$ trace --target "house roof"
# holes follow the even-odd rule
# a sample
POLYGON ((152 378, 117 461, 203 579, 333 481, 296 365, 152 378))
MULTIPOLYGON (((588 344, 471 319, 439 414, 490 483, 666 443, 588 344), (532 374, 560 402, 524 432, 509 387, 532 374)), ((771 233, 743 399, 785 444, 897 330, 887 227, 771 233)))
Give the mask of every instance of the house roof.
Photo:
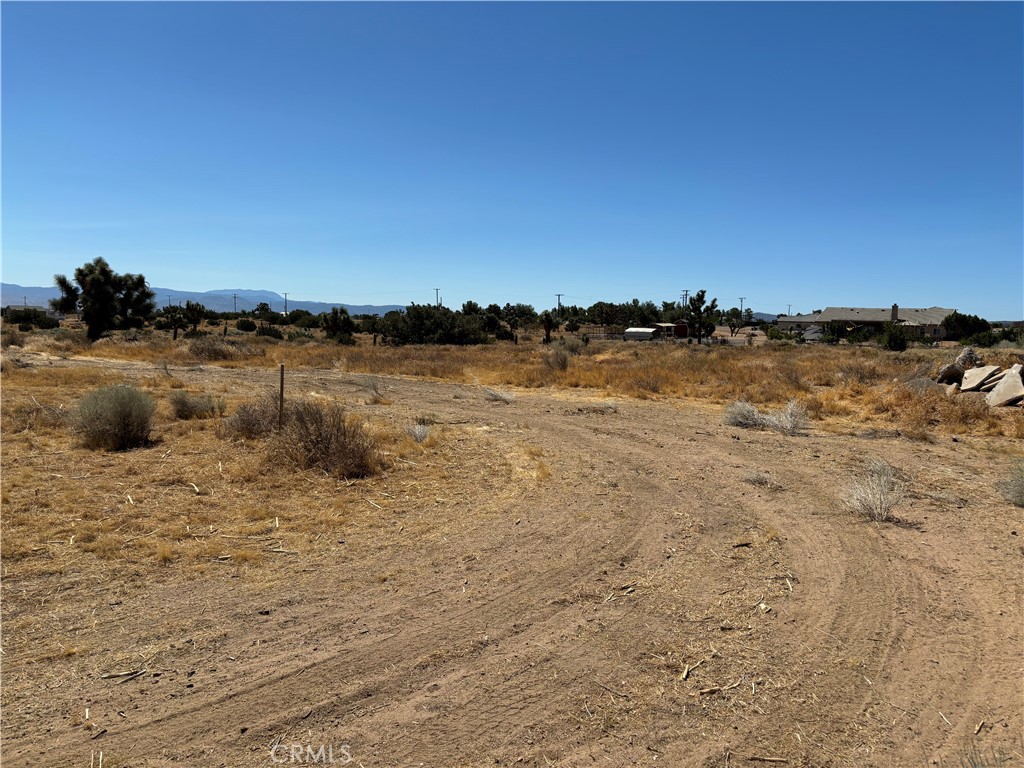
POLYGON ((677 323, 663 322, 652 323, 652 327, 669 328, 674 329, 677 325, 677 323))
POLYGON ((797 322, 814 323, 818 321, 819 313, 809 313, 811 314, 783 315, 778 317, 776 322, 797 322))
POLYGON ((632 327, 626 329, 624 333, 645 333, 649 334, 653 333, 655 329, 650 327, 632 327))
MULTIPOLYGON (((825 323, 835 321, 858 323, 885 323, 891 320, 891 308, 826 307, 818 317, 818 322, 825 323)), ((938 307, 921 308, 897 307, 898 320, 906 324, 937 325, 956 310, 938 307)))

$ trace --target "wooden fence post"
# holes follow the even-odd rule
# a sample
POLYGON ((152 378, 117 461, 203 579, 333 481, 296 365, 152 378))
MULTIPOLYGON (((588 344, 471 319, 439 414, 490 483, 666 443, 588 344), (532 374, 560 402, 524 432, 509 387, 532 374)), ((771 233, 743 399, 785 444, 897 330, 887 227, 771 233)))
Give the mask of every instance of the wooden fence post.
POLYGON ((285 372, 285 363, 280 363, 280 379, 279 402, 279 421, 278 425, 279 431, 283 426, 284 396, 285 372))

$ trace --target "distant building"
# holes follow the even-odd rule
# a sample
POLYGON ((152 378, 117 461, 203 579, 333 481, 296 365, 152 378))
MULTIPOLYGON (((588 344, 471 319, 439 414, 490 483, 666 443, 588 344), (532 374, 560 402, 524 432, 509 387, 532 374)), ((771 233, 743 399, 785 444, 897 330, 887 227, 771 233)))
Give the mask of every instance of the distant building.
POLYGON ((54 318, 58 318, 62 316, 48 306, 30 305, 21 304, 23 305, 14 304, 5 306, 0 310, 0 316, 7 318, 11 312, 24 312, 37 313, 44 316, 54 318))
POLYGON ((633 327, 626 329, 623 335, 623 341, 646 341, 655 339, 656 329, 649 327, 633 327))
POLYGON ((810 327, 818 324, 819 313, 801 314, 790 316, 783 315, 777 318, 777 326, 780 331, 791 332, 800 332, 805 330, 810 327))
POLYGON ((656 330, 655 338, 686 338, 688 335, 688 327, 686 321, 678 321, 673 323, 667 322, 652 323, 652 327, 656 330))
POLYGON ((901 325, 910 336, 925 336, 939 341, 946 335, 941 322, 956 310, 941 307, 919 308, 900 308, 896 303, 889 308, 828 307, 819 313, 806 315, 782 316, 778 318, 779 330, 803 332, 814 326, 821 327, 830 322, 844 323, 849 330, 862 327, 866 327, 881 331, 886 324, 893 323, 901 325))

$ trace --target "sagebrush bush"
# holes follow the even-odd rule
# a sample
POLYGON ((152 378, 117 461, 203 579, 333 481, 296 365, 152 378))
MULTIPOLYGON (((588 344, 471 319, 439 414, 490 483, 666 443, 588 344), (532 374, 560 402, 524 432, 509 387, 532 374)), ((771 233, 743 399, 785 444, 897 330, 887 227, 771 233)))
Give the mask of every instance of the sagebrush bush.
POLYGON ((565 371, 568 369, 572 354, 568 349, 558 346, 542 356, 542 359, 545 366, 552 370, 565 371))
POLYGON ((213 336, 192 337, 188 343, 188 349, 191 355, 201 360, 229 360, 235 358, 235 350, 221 339, 213 336))
POLYGON ((112 450, 126 450, 148 444, 155 404, 148 395, 132 386, 117 385, 100 388, 84 396, 78 406, 75 418, 76 430, 81 434, 83 445, 88 448, 112 450))
POLYGON ((257 399, 240 405, 233 415, 224 421, 223 428, 224 436, 231 438, 253 439, 265 437, 278 428, 279 420, 279 404, 277 398, 271 395, 265 395, 257 399))
POLYGON ((723 420, 726 425, 744 428, 762 428, 764 425, 764 417, 756 406, 748 402, 742 400, 731 403, 726 407, 723 420))
POLYGON ((781 411, 771 413, 766 416, 766 423, 768 428, 786 435, 797 435, 807 427, 808 422, 807 409, 796 400, 790 400, 781 411))
POLYGON ((252 319, 246 318, 239 318, 236 322, 235 326, 237 330, 245 332, 254 332, 257 328, 257 324, 252 319))
POLYGON ((274 326, 261 323, 256 330, 256 336, 261 337, 272 338, 278 340, 284 340, 284 335, 282 331, 274 326))
POLYGON ((431 428, 428 424, 416 423, 416 424, 406 427, 406 434, 417 443, 423 443, 430 435, 431 428))
POLYGON ((376 441, 357 419, 349 417, 339 404, 309 400, 302 400, 289 403, 284 426, 275 439, 275 448, 280 455, 301 469, 319 469, 327 474, 346 478, 370 476, 381 468, 382 458, 376 441))
POLYGON ((782 410, 769 413, 763 413, 755 406, 745 401, 737 401, 726 407, 724 418, 724 424, 745 428, 766 429, 789 435, 797 435, 807 427, 808 422, 807 409, 796 400, 790 400, 782 410))
POLYGON ((215 398, 208 394, 194 395, 179 390, 172 394, 170 400, 171 407, 175 418, 183 420, 211 418, 215 416, 223 416, 226 410, 226 405, 223 398, 215 398))
POLYGON ((25 343, 26 339, 25 335, 17 329, 9 326, 6 322, 0 330, 0 347, 5 349, 11 346, 23 347, 25 343))
POLYGON ((844 502, 850 511, 876 522, 885 522, 893 519, 893 511, 901 502, 905 493, 905 487, 892 466, 883 460, 873 459, 868 463, 867 470, 863 477, 855 481, 849 486, 844 502))

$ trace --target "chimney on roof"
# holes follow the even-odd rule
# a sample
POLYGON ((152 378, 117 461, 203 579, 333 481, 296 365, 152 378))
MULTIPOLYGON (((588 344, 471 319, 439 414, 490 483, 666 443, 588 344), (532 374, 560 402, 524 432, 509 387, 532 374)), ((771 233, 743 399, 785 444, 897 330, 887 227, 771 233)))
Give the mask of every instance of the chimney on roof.
POLYGON ((898 323, 898 313, 899 309, 898 304, 894 303, 891 309, 891 317, 890 319, 892 323, 898 323))

